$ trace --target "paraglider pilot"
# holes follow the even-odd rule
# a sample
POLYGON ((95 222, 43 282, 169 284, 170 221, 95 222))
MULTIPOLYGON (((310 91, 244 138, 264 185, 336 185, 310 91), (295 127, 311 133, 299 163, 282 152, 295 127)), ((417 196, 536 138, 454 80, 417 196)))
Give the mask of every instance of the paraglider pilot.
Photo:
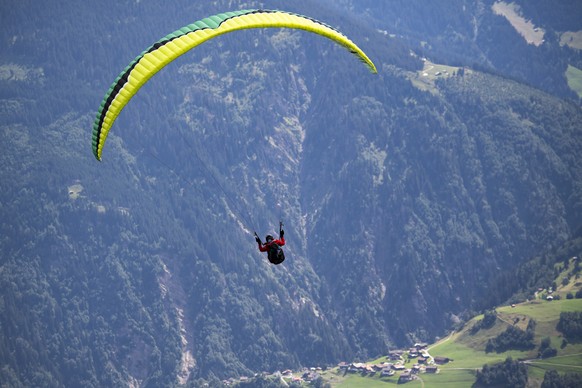
POLYGON ((284 232, 282 228, 283 224, 280 221, 279 239, 275 240, 272 235, 266 235, 266 241, 264 245, 259 237, 255 231, 255 239, 261 252, 268 252, 268 259, 271 263, 276 265, 281 263, 285 260, 285 256, 283 250, 281 246, 285 245, 284 232))

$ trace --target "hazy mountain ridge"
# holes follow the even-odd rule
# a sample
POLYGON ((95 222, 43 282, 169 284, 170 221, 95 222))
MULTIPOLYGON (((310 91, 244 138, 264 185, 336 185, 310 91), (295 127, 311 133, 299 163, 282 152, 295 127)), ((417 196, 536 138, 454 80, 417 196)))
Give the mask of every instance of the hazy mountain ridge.
MULTIPOLYGON (((72 25, 94 26, 99 44, 87 52, 87 34, 68 34, 59 21, 75 12, 63 6, 37 24, 40 31, 11 23, 2 36, 10 66, 45 69, 39 79, 2 78, 1 124, 5 150, 2 154, 2 331, 2 380, 18 385, 172 385, 179 376, 196 386, 196 380, 316 364, 381 354, 394 343, 431 338, 443 332, 465 309, 477 307, 498 266, 505 270, 567 238, 580 218, 579 107, 502 78, 472 72, 437 83, 437 96, 418 90, 401 74, 420 69, 421 64, 401 41, 389 39, 357 20, 308 2, 291 10, 330 20, 368 50, 381 71, 373 76, 345 51, 309 34, 286 31, 247 31, 203 45, 153 78, 120 117, 108 140, 102 164, 93 160, 89 148, 93 110, 111 79, 138 51, 168 31, 166 17, 146 33, 164 32, 143 44, 141 21, 154 21, 155 5, 127 2, 106 9, 82 9, 83 15, 120 13, 110 25, 96 19, 69 19, 72 25), (285 218, 288 260, 280 267, 270 266, 256 250, 251 231, 274 232, 280 217, 285 218), (115 41, 116 34, 129 30, 125 40, 115 41), (34 34, 44 36, 38 51, 34 34), (11 34, 19 28, 24 35, 14 40, 11 34)), ((226 9, 223 3, 159 11, 187 22, 226 9)), ((29 20, 17 12, 14 20, 29 20)))

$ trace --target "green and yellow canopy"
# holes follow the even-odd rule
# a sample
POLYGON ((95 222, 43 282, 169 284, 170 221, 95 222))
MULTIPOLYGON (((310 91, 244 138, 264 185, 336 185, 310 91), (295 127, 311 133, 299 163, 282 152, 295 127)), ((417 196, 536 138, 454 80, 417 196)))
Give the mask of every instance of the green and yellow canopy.
POLYGON ((287 12, 274 10, 242 10, 219 14, 201 20, 186 26, 168 35, 154 44, 143 52, 128 65, 111 85, 102 102, 93 126, 92 145, 93 153, 97 159, 101 160, 104 143, 115 120, 127 103, 150 78, 165 66, 183 54, 202 43, 219 35, 238 30, 256 28, 289 28, 305 30, 321 35, 332 40, 346 48, 366 64, 373 73, 377 72, 375 66, 362 50, 348 38, 330 26, 311 18, 287 12))

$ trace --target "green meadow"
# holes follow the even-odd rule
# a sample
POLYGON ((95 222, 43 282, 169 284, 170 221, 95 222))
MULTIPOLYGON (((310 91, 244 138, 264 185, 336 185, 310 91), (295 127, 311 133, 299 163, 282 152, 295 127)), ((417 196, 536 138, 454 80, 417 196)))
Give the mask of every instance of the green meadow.
POLYGON ((569 87, 577 93, 580 98, 582 98, 582 70, 570 65, 569 64, 566 73, 567 80, 569 87))
MULTIPOLYGON (((439 365, 439 372, 435 374, 420 373, 416 380, 406 383, 406 387, 452 387, 469 387, 475 382, 476 372, 486 364, 490 365, 502 362, 508 357, 524 361, 528 367, 528 377, 533 386, 540 385, 547 370, 554 369, 561 373, 582 373, 582 343, 568 343, 564 346, 562 334, 555 329, 561 312, 582 311, 582 299, 563 299, 551 301, 537 299, 513 306, 505 306, 497 309, 497 321, 492 327, 472 333, 471 328, 484 317, 478 316, 471 320, 461 329, 429 347, 428 351, 432 357, 448 357, 451 361, 443 365, 439 365), (494 352, 486 353, 485 347, 488 340, 497 336, 512 324, 524 329, 531 318, 537 322, 534 340, 536 347, 527 351, 514 350, 498 353, 494 352), (550 337, 551 344, 557 351, 557 356, 543 360, 537 358, 538 349, 542 338, 550 337)), ((334 387, 350 388, 369 387, 373 388, 393 386, 398 384, 398 374, 388 378, 380 378, 378 374, 367 376, 356 374, 348 374, 344 375, 335 368, 323 374, 324 379, 334 387)), ((368 363, 377 364, 387 361, 387 357, 381 357, 368 363)), ((407 368, 411 368, 415 361, 413 358, 405 363, 407 368)))

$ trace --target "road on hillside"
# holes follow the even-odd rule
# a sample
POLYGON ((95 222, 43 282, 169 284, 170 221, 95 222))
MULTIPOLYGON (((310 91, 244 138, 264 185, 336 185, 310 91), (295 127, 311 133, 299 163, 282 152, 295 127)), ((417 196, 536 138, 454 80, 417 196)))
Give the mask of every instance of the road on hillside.
MULTIPOLYGON (((560 366, 564 367, 580 369, 582 370, 582 366, 578 365, 564 364, 551 363, 549 362, 537 361, 540 359, 529 359, 527 360, 523 360, 523 363, 527 364, 536 365, 541 365, 560 366)), ((550 359, 555 359, 574 356, 582 356, 582 352, 577 354, 572 354, 553 357, 550 359)))

